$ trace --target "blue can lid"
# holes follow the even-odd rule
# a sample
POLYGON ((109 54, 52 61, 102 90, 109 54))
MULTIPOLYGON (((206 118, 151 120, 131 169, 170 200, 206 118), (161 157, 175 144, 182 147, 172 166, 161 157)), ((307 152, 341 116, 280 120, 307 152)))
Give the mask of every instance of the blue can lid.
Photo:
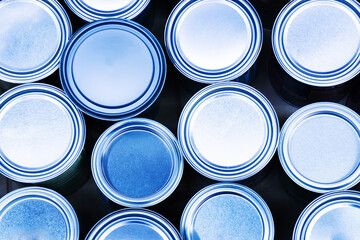
POLYGON ((79 223, 75 211, 67 200, 55 191, 49 189, 38 187, 26 187, 10 192, 0 199, 0 240, 19 239, 40 239, 63 240, 79 240, 79 223))
POLYGON ((262 44, 263 35, 261 22, 257 13, 251 4, 245 0, 184 0, 179 2, 170 15, 165 30, 165 43, 167 51, 171 60, 177 69, 183 74, 189 78, 196 81, 206 83, 213 83, 221 81, 233 80, 242 75, 253 65, 259 54, 262 44))
POLYGON ((278 61, 284 70, 293 78, 308 85, 324 87, 334 86, 345 82, 351 79, 359 73, 360 69, 360 4, 354 0, 319 0, 315 1, 301 0, 294 0, 284 7, 278 16, 275 22, 272 33, 272 40, 273 50, 278 61))
POLYGON ((186 206, 182 215, 180 225, 180 232, 184 240, 197 239, 205 239, 209 240, 224 239, 253 239, 272 240, 274 237, 274 222, 270 210, 262 198, 255 192, 249 188, 235 183, 218 183, 206 187, 193 196, 186 206))
POLYGON ((109 18, 113 18, 132 19, 139 15, 147 6, 151 0, 105 0, 65 0, 65 2, 72 11, 81 18, 86 21, 90 22, 94 20, 99 20, 109 18))
POLYGON ((27 83, 36 81, 45 78, 54 72, 58 67, 62 52, 65 47, 72 32, 71 24, 66 12, 60 4, 55 0, 4 0, 0 2, 0 66, 0 79, 8 82, 17 83, 27 83))
POLYGON ((226 181, 235 181, 244 179, 253 175, 262 169, 270 160, 274 154, 277 147, 279 135, 279 122, 275 111, 270 102, 257 90, 247 85, 234 82, 227 82, 210 85, 201 90, 190 99, 184 108, 180 117, 178 125, 178 137, 182 151, 188 163, 197 171, 207 177, 215 180, 226 181))
POLYGON ((356 191, 337 191, 320 196, 308 205, 299 217, 295 226, 292 240, 319 239, 358 239, 360 235, 360 231, 358 227, 360 223, 360 193, 356 191))
POLYGON ((80 155, 84 145, 86 128, 83 116, 61 90, 46 84, 37 84, 33 83, 18 86, 6 92, 0 97, 0 172, 7 177, 19 182, 32 183, 36 183, 46 181, 58 176, 70 168, 80 155))
POLYGON ((108 215, 98 222, 90 231, 85 239, 88 240, 98 240, 102 239, 111 240, 125 239, 148 240, 182 240, 178 232, 170 222, 162 216, 152 211, 144 209, 124 209, 122 210, 116 211, 108 215))
POLYGON ((342 105, 335 103, 321 102, 308 105, 298 110, 292 115, 288 119, 283 126, 280 135, 280 141, 278 151, 280 161, 287 175, 295 182, 302 187, 311 191, 322 193, 329 191, 343 189, 347 189, 357 184, 360 180, 360 116, 350 109, 342 105))
POLYGON ((74 34, 64 52, 60 67, 60 77, 63 88, 68 95, 82 111, 93 117, 106 120, 118 120, 128 118, 141 113, 153 103, 160 93, 164 84, 166 75, 166 60, 160 44, 152 34, 142 26, 132 21, 117 19, 112 19, 93 22, 87 25, 74 34))
POLYGON ((134 119, 118 122, 105 131, 100 137, 95 145, 92 156, 92 171, 96 183, 105 196, 117 203, 129 207, 144 207, 156 204, 168 197, 175 189, 180 181, 183 170, 183 159, 175 136, 165 127, 159 123, 148 119, 134 118, 134 119))

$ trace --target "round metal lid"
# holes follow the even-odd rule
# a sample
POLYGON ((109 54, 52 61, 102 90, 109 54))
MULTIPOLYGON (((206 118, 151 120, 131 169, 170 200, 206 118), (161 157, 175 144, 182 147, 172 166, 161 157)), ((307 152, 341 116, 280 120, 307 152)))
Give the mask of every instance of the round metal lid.
POLYGON ((94 20, 97 20, 109 18, 113 18, 132 19, 139 15, 147 6, 150 2, 150 0, 105 0, 65 0, 65 2, 74 13, 84 20, 90 22, 94 20))
POLYGON ((196 81, 206 83, 213 83, 221 81, 232 80, 244 74, 254 63, 260 51, 262 43, 262 27, 260 19, 253 7, 247 0, 185 0, 179 2, 170 15, 165 30, 165 44, 170 58, 179 71, 189 78, 196 81))
POLYGON ((152 211, 143 209, 126 209, 114 212, 108 215, 98 222, 90 231, 85 239, 88 240, 116 240, 120 239, 153 240, 181 240, 179 234, 172 224, 166 219, 160 215, 152 211))
POLYGON ((358 227, 360 223, 360 193, 356 191, 340 191, 322 195, 309 204, 301 214, 297 221, 293 234, 293 240, 322 239, 340 239, 344 240, 357 239, 360 235, 360 230, 358 227))
POLYGON ((338 85, 351 79, 360 72, 360 5, 357 1, 351 0, 295 0, 288 4, 279 14, 273 28, 272 35, 273 50, 278 61, 284 70, 292 77, 299 81, 309 85, 325 87, 338 85))
POLYGON ((178 127, 178 136, 181 148, 186 159, 191 166, 200 173, 209 178, 222 181, 235 181, 244 179, 253 175, 262 169, 271 159, 276 149, 278 143, 279 129, 278 119, 275 111, 269 101, 259 92, 255 89, 247 85, 233 82, 228 82, 211 85, 203 89, 194 95, 188 102, 184 108, 180 117, 178 127))
POLYGON ((79 240, 79 223, 75 211, 66 199, 56 192, 49 189, 37 187, 28 187, 16 190, 9 193, 0 199, 0 240, 19 239, 41 239, 64 240, 79 240))
POLYGON ((46 181, 56 177, 70 168, 80 155, 84 145, 85 139, 85 123, 82 115, 60 89, 44 84, 25 84, 11 89, 0 96, 0 172, 7 177, 19 182, 34 183, 46 181))
POLYGON ((262 198, 254 191, 242 185, 231 183, 219 183, 207 187, 199 191, 189 202, 185 208, 181 218, 180 229, 183 240, 191 240, 204 239, 208 240, 227 239, 270 240, 274 239, 274 225, 271 213, 268 207, 262 198))
POLYGON ((107 120, 118 120, 128 118, 138 114, 143 111, 153 103, 160 93, 165 82, 166 70, 166 63, 164 54, 158 41, 147 29, 132 21, 117 19, 112 19, 93 22, 80 29, 72 38, 63 55, 60 68, 60 76, 62 85, 65 91, 80 109, 90 116, 107 120))
POLYGON ((342 105, 334 103, 321 102, 308 105, 300 109, 290 116, 283 126, 281 131, 278 152, 281 163, 285 171, 293 181, 302 187, 311 191, 322 193, 333 190, 350 188, 360 181, 360 116, 350 109, 342 105))
POLYGON ((72 31, 70 21, 65 11, 59 3, 55 0, 4 0, 0 2, 0 79, 8 82, 17 83, 25 83, 37 81, 46 77, 53 73, 58 67, 61 54, 71 35, 72 31))
POLYGON ((94 148, 92 156, 92 171, 96 183, 105 196, 117 203, 129 207, 144 207, 153 205, 163 200, 171 194, 175 189, 180 181, 183 170, 183 159, 175 136, 166 128, 162 125, 152 120, 137 118, 134 119, 118 122, 105 131, 98 140, 94 148))

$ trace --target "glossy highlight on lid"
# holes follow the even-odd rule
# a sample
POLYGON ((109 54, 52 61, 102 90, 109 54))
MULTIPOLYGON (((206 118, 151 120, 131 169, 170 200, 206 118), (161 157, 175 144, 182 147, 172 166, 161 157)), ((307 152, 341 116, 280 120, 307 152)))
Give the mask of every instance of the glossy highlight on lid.
POLYGON ((181 178, 183 170, 183 159, 175 136, 164 126, 152 120, 137 118, 115 123, 101 135, 94 148, 92 156, 92 170, 95 181, 97 185, 106 197, 115 202, 124 206, 131 207, 144 207, 153 205, 163 200, 171 194, 177 186, 181 178))
POLYGON ((155 240, 181 240, 178 232, 170 222, 162 216, 152 211, 144 209, 125 209, 116 211, 106 216, 95 225, 90 231, 85 239, 86 240, 100 240, 104 239, 108 240, 127 239, 146 240, 150 239, 155 240))
POLYGON ((322 193, 335 190, 347 189, 357 184, 360 180, 360 116, 350 109, 340 104, 323 102, 308 105, 300 109, 290 116, 283 126, 281 131, 278 152, 281 164, 285 171, 292 180, 302 187, 311 191, 322 193))
POLYGON ((8 82, 17 83, 27 83, 40 80, 52 74, 58 67, 63 49, 64 49, 72 32, 71 23, 66 12, 60 4, 55 0, 2 0, 0 4, 0 79, 8 82))
POLYGON ((96 0, 65 0, 65 2, 74 13, 84 20, 90 22, 94 20, 98 20, 112 18, 132 19, 136 17, 147 7, 150 2, 150 0, 96 0))
POLYGON ((112 19, 93 22, 86 25, 74 34, 63 55, 60 68, 60 77, 63 88, 68 95, 82 111, 93 117, 106 120, 120 120, 132 117, 147 109, 156 99, 160 93, 165 82, 166 70, 165 56, 159 43, 153 35, 141 25, 131 21, 119 19, 112 19))
POLYGON ((210 84, 222 81, 233 80, 242 75, 253 65, 257 58, 261 48, 263 35, 261 21, 255 10, 249 2, 245 0, 185 0, 179 2, 170 15, 165 28, 165 43, 167 51, 171 60, 177 69, 188 78, 196 81, 210 84))
POLYGON ((194 240, 203 239, 210 240, 225 239, 272 240, 274 237, 274 222, 270 210, 262 198, 255 192, 249 188, 235 183, 218 183, 206 187, 193 196, 186 206, 181 218, 180 229, 183 240, 194 240))
POLYGON ((360 69, 360 4, 354 0, 295 0, 285 6, 278 16, 273 28, 272 35, 272 42, 274 54, 282 67, 290 76, 303 83, 314 86, 327 87, 341 84, 353 78, 359 73, 360 69))
POLYGON ((348 240, 357 239, 360 235, 360 231, 358 227, 360 223, 360 193, 357 191, 339 191, 320 196, 308 205, 301 214, 298 219, 293 232, 292 240, 304 240, 327 239, 335 239, 348 240))
POLYGON ((271 159, 277 147, 279 135, 279 122, 275 111, 270 102, 259 92, 255 89, 247 85, 234 82, 225 82, 211 85, 201 90, 190 99, 184 108, 180 117, 178 125, 178 138, 183 153, 187 161, 196 171, 209 178, 221 181, 235 181, 245 179, 259 172, 271 159))
POLYGON ((61 90, 50 85, 44 84, 33 83, 18 86, 6 92, 0 96, 0 172, 7 177, 19 182, 32 183, 37 183, 46 181, 55 178, 69 169, 78 158, 82 152, 85 141, 86 130, 84 120, 81 113, 66 96, 61 90))
POLYGON ((40 239, 63 240, 79 240, 79 223, 75 211, 66 199, 56 192, 49 189, 37 187, 28 187, 16 190, 9 193, 0 199, 0 240, 19 239, 40 239))

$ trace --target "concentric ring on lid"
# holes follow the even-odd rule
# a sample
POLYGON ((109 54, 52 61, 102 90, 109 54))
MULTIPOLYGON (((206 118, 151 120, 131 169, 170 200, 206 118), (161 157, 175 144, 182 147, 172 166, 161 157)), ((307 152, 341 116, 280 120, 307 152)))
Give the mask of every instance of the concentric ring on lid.
POLYGON ((6 92, 0 97, 0 172, 7 177, 19 182, 32 183, 43 182, 55 178, 69 169, 78 158, 82 152, 85 141, 86 129, 84 120, 82 114, 73 104, 61 90, 46 84, 37 84, 33 83, 18 86, 6 92))
POLYGON ((81 18, 86 21, 90 22, 94 20, 98 20, 110 18, 115 18, 132 19, 136 17, 143 12, 150 2, 150 0, 96 0, 65 0, 65 2, 74 13, 81 18))
POLYGON ((278 61, 282 67, 290 76, 303 83, 314 86, 325 87, 334 86, 345 82, 353 78, 359 73, 360 69, 360 5, 357 1, 351 0, 295 0, 285 6, 278 16, 275 22, 272 33, 272 44, 274 53, 278 61))
POLYGON ((165 127, 159 123, 148 119, 135 118, 129 120, 118 122, 105 131, 98 140, 94 148, 92 155, 92 172, 96 183, 105 196, 116 203, 129 207, 144 207, 156 204, 168 197, 175 189, 180 181, 183 170, 183 161, 177 140, 173 134, 165 127))
POLYGON ((247 85, 234 82, 227 82, 210 85, 201 90, 190 99, 184 108, 180 117, 178 125, 178 138, 183 153, 187 161, 196 171, 209 178, 222 181, 235 181, 244 179, 249 177, 260 171, 271 159, 277 147, 279 135, 279 125, 276 113, 270 102, 257 90, 247 85))
POLYGON ((360 116, 350 109, 337 103, 321 102, 308 105, 298 110, 288 118, 281 130, 278 151, 279 158, 283 168, 287 174, 295 183, 308 190, 320 193, 324 193, 330 191, 350 188, 360 181, 360 116))
POLYGON ((0 199, 0 240, 19 239, 41 239, 64 240, 79 240, 79 223, 75 211, 67 200, 55 191, 49 189, 38 187, 26 187, 10 192, 0 199))
POLYGON ((166 63, 165 56, 157 39, 144 27, 134 22, 120 19, 112 19, 93 22, 85 26, 73 35, 63 55, 60 68, 60 77, 63 88, 68 95, 81 110, 90 116, 106 120, 118 120, 133 117, 148 108, 156 99, 160 93, 164 84, 166 75, 166 63))
POLYGON ((71 23, 66 12, 60 4, 55 0, 5 0, 0 2, 0 79, 8 82, 17 83, 27 83, 40 80, 52 74, 58 67, 62 53, 72 33, 71 23))
POLYGON ((98 222, 90 231, 85 239, 88 240, 113 239, 134 239, 145 240, 149 239, 154 240, 182 240, 178 232, 172 224, 166 219, 160 215, 152 211, 144 209, 124 209, 122 210, 116 211, 108 215, 98 222))
POLYGON ((185 0, 179 2, 170 15, 165 28, 165 43, 167 51, 171 60, 177 69, 187 77, 198 82, 209 83, 214 83, 222 81, 233 80, 242 75, 253 65, 257 58, 261 48, 263 35, 261 21, 255 10, 248 1, 238 0, 185 0))

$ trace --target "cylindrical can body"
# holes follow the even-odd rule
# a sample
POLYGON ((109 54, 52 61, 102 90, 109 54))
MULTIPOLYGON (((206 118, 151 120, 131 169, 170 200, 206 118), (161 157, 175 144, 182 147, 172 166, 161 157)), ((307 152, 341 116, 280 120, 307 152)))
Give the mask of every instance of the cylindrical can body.
POLYGON ((79 223, 75 211, 67 200, 59 194, 49 189, 37 187, 26 187, 11 192, 0 199, 0 213, 1 217, 0 226, 0 230, 1 234, 0 239, 41 239, 64 240, 79 240, 79 223))
MULTIPOLYGON (((169 16, 165 30, 165 43, 168 54, 175 67, 185 76, 195 81, 208 84, 237 79, 248 72, 255 62, 260 52, 262 44, 263 37, 261 21, 252 5, 245 0, 228 1, 226 0, 213 0, 209 1, 203 0, 188 0, 184 1, 180 1, 169 16)), ((248 81, 245 76, 242 81, 248 81)))
POLYGON ((308 105, 295 112, 285 123, 281 131, 278 152, 281 163, 286 173, 295 183, 308 190, 319 193, 323 193, 336 190, 347 189, 357 184, 360 180, 360 159, 359 155, 360 143, 360 116, 350 109, 340 104, 327 102, 321 102, 308 105))
POLYGON ((111 19, 92 22, 81 29, 73 36, 62 57, 60 69, 60 77, 63 88, 72 101, 84 112, 93 117, 105 120, 118 120, 132 117, 144 111, 154 102, 160 93, 165 82, 166 70, 165 56, 159 43, 149 31, 142 26, 132 21, 121 19, 111 19))
POLYGON ((73 104, 61 90, 49 85, 32 83, 18 86, 6 92, 0 96, 0 137, 2 140, 0 143, 0 170, 2 174, 11 179, 19 182, 43 184, 48 187, 66 191, 67 187, 74 185, 73 179, 78 179, 77 176, 81 175, 84 160, 82 156, 86 133, 85 123, 82 114, 73 104))
POLYGON ((326 0, 316 1, 294 0, 284 7, 277 18, 272 31, 272 45, 274 54, 277 61, 271 59, 269 68, 271 80, 275 89, 283 99, 298 106, 302 106, 317 101, 336 101, 342 98, 347 92, 347 83, 359 73, 360 69, 360 4, 356 1, 348 1, 338 0, 334 1, 326 0))
POLYGON ((264 201, 256 192, 245 186, 233 183, 219 183, 206 187, 193 196, 186 206, 182 215, 180 226, 181 235, 184 240, 199 239, 255 239, 274 240, 274 222, 270 210, 264 201))
POLYGON ((196 171, 209 178, 222 181, 236 181, 245 179, 259 172, 271 159, 277 147, 279 132, 279 125, 276 113, 269 101, 259 92, 255 89, 245 84, 233 82, 221 83, 211 85, 201 90, 190 99, 184 108, 180 117, 178 125, 178 138, 183 153, 187 161, 196 171))
POLYGON ((122 210, 113 212, 102 219, 92 228, 85 239, 88 240, 113 239, 143 239, 166 240, 181 240, 179 233, 169 221, 160 215, 152 211, 143 209, 124 209, 122 210))

